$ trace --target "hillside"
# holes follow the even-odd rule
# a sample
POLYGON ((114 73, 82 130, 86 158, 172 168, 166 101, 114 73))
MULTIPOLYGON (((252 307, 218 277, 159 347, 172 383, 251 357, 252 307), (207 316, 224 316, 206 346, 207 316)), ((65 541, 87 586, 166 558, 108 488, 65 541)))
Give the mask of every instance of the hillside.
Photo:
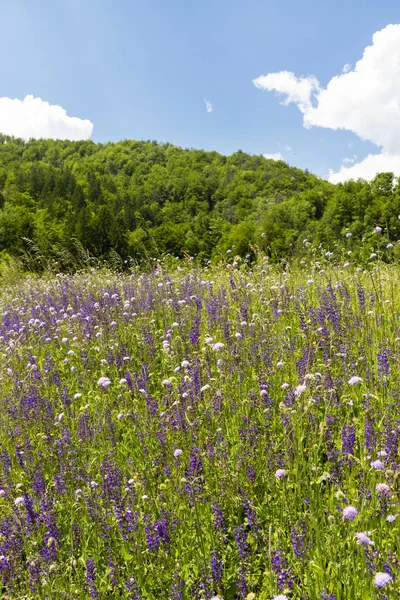
MULTIPOLYGON (((72 257, 81 245, 96 257, 107 258, 113 249, 122 258, 132 257, 137 260, 166 253, 195 255, 204 260, 223 255, 231 247, 237 255, 246 255, 254 244, 275 259, 301 252, 304 238, 329 249, 348 232, 352 232, 351 245, 357 249, 357 241, 369 236, 377 224, 383 228, 382 247, 386 247, 388 240, 397 241, 400 235, 400 187, 389 173, 380 175, 372 182, 351 182, 336 186, 282 162, 249 155, 239 151, 230 156, 151 142, 123 141, 118 143, 96 144, 90 141, 73 142, 48 140, 22 140, 0 135, 0 252, 17 256, 27 250, 30 239, 45 257, 72 257)), ((372 246, 364 243, 365 253, 372 246)))

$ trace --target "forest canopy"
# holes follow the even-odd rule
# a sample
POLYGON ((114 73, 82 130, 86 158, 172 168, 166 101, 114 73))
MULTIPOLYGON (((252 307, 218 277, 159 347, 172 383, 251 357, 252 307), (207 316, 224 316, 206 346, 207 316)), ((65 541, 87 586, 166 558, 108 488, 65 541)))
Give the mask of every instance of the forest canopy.
POLYGON ((89 141, 24 140, 0 135, 0 254, 17 256, 26 252, 32 243, 46 257, 60 256, 61 251, 73 256, 78 246, 103 260, 116 252, 121 259, 132 258, 138 261, 167 254, 196 256, 203 261, 222 256, 229 250, 243 257, 258 248, 275 260, 299 254, 304 250, 304 241, 329 249, 339 242, 357 249, 362 246, 368 253, 375 226, 382 227, 382 249, 400 239, 400 185, 391 173, 381 173, 371 183, 361 180, 335 185, 285 163, 247 154, 239 150, 230 156, 194 149, 184 149, 165 143, 134 141, 102 144, 89 141))

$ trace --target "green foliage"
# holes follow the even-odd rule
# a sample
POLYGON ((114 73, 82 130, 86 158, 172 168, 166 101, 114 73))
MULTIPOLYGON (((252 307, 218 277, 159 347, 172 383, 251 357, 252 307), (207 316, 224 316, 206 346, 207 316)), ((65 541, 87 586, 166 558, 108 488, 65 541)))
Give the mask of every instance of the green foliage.
POLYGON ((358 243, 378 225, 382 227, 385 242, 396 242, 400 235, 400 187, 391 173, 380 173, 373 182, 353 181, 335 186, 308 173, 289 166, 282 161, 273 161, 239 151, 228 157, 214 152, 181 148, 155 142, 122 141, 118 143, 98 144, 88 141, 22 140, 0 135, 0 251, 5 250, 13 256, 22 256, 26 250, 24 238, 32 241, 46 259, 55 259, 61 247, 77 259, 75 239, 93 255, 102 260, 116 252, 123 261, 130 257, 138 261, 167 254, 196 256, 202 261, 221 258, 233 246, 236 255, 244 256, 257 246, 275 260, 302 252, 304 235, 313 243, 331 248, 349 232, 358 243))

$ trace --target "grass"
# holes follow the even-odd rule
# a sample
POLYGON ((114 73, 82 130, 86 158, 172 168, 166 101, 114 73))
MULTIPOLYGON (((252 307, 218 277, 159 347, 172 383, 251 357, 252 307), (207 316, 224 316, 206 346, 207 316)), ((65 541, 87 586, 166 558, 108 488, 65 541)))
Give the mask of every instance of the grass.
POLYGON ((399 516, 399 499, 399 445, 400 271, 396 265, 375 264, 362 269, 331 264, 328 260, 280 269, 261 259, 255 266, 227 264, 200 269, 187 264, 167 268, 158 262, 152 273, 120 274, 100 269, 78 274, 22 278, 15 275, 0 293, 0 577, 2 598, 57 598, 206 599, 219 595, 225 599, 267 600, 281 594, 292 600, 398 598, 399 516), (383 589, 374 585, 375 575, 384 572, 391 580, 383 589), (342 512, 347 505, 357 508, 357 518, 346 521, 342 512), (372 543, 358 544, 356 533, 364 532, 372 543), (99 385, 100 377, 110 378, 110 385, 99 385), (348 384, 352 377, 362 378, 356 384, 348 384))

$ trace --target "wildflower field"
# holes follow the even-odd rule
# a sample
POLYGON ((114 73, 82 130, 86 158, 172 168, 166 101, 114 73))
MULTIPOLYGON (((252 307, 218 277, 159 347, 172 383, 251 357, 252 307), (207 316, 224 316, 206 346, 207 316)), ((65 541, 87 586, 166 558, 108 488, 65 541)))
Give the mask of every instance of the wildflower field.
POLYGON ((151 273, 120 274, 101 270, 72 275, 25 278, 0 290, 0 599, 167 599, 330 600, 399 598, 400 492, 398 447, 400 439, 400 269, 380 262, 362 269, 324 264, 280 269, 261 259, 258 264, 201 268, 158 265, 151 273))

